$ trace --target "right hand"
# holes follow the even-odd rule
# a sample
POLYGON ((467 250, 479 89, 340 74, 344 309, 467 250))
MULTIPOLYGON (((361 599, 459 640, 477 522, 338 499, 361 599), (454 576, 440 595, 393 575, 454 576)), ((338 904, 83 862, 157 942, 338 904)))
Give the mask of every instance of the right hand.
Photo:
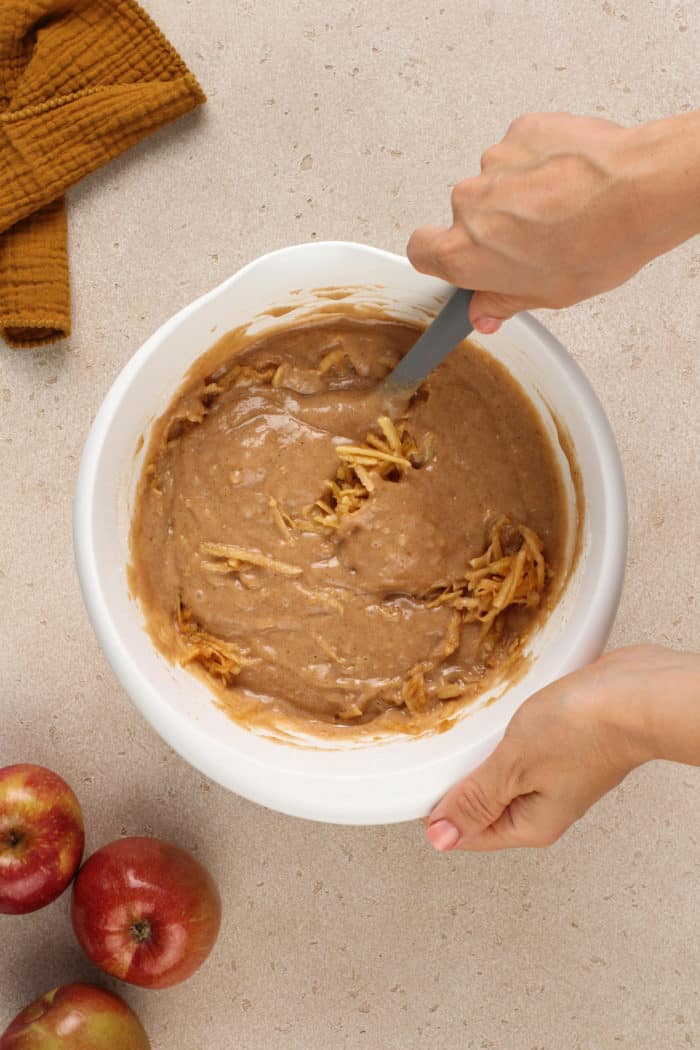
POLYGON ((453 225, 450 228, 423 226, 412 233, 407 255, 417 270, 447 279, 451 284, 476 289, 469 316, 477 330, 487 335, 497 330, 502 320, 521 310, 539 307, 562 308, 622 284, 656 254, 670 246, 660 245, 652 232, 656 219, 647 213, 640 186, 646 180, 647 159, 658 147, 658 132, 652 132, 649 149, 639 140, 645 129, 627 129, 606 120, 564 114, 530 114, 513 121, 503 140, 485 152, 481 160, 482 175, 459 182, 452 191, 453 225), (637 180, 638 170, 645 169, 645 178, 637 180))

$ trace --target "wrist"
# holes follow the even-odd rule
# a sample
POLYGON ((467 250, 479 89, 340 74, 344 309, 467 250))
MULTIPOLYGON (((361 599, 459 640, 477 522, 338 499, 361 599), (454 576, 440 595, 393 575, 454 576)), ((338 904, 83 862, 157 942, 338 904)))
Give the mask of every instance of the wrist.
POLYGON ((696 765, 700 765, 700 654, 650 646, 656 668, 648 673, 641 693, 645 719, 645 735, 652 758, 696 765))
POLYGON ((655 733, 650 716, 650 706, 648 698, 618 675, 616 665, 624 649, 604 655, 594 666, 599 669, 601 688, 593 689, 592 696, 593 713, 605 751, 611 764, 625 774, 657 757, 655 733))
POLYGON ((637 208, 644 238, 649 243, 653 256, 667 251, 700 232, 700 110, 656 121, 626 130, 621 163, 637 208))
POLYGON ((700 765, 700 654, 681 652, 654 645, 641 645, 609 652, 595 664, 600 688, 593 690, 595 714, 612 760, 618 767, 628 771, 655 758, 700 765))

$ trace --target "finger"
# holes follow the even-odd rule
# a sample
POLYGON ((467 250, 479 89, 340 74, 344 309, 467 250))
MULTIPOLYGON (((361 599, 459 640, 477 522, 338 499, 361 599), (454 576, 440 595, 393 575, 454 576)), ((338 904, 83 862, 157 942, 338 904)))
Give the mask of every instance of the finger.
POLYGON ((452 227, 441 227, 433 225, 425 225, 416 229, 409 240, 407 248, 407 255, 413 266, 421 272, 429 273, 447 279, 445 257, 454 255, 457 250, 464 248, 465 236, 455 229, 458 215, 479 193, 480 178, 476 177, 463 180, 454 186, 451 192, 451 204, 454 222, 452 227))
POLYGON ((456 848, 461 841, 472 840, 487 828, 496 824, 518 793, 517 786, 517 759, 508 741, 503 741, 481 766, 452 789, 435 808, 429 819, 428 837, 432 845, 441 852, 456 848))
POLYGON ((541 848, 549 846, 558 840, 573 820, 565 817, 552 803, 539 793, 535 792, 519 796, 512 801, 495 823, 485 828, 470 838, 462 837, 454 848, 469 852, 486 852, 517 848, 541 848))
POLYGON ((499 329, 503 321, 532 305, 521 297, 493 292, 478 291, 473 294, 470 306, 470 319, 476 331, 485 334, 493 334, 499 329))
POLYGON ((450 197, 450 201, 453 214, 453 225, 457 225, 469 214, 474 210, 485 191, 486 183, 479 175, 461 181, 453 186, 450 197))
POLYGON ((452 272, 450 261, 457 247, 458 236, 454 228, 448 228, 426 225, 415 230, 409 240, 407 248, 407 255, 414 268, 420 272, 430 274, 446 280, 450 280, 448 273, 452 272))
POLYGON ((522 165, 527 162, 529 155, 525 149, 507 140, 503 140, 485 150, 480 159, 481 174, 488 174, 499 168, 508 168, 522 165))

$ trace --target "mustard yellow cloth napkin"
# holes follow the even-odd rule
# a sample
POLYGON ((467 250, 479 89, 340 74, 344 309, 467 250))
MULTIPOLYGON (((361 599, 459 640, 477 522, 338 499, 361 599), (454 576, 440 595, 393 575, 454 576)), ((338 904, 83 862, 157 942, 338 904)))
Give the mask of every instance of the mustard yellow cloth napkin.
POLYGON ((64 337, 70 333, 70 304, 66 215, 62 197, 66 189, 155 130, 206 101, 200 86, 154 23, 134 0, 0 0, 0 329, 9 343, 18 346, 38 345, 64 337))

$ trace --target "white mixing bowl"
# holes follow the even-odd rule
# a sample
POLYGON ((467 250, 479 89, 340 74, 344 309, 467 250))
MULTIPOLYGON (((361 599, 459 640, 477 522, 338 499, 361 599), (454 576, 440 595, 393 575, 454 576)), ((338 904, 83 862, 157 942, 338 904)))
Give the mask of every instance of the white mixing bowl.
MULTIPOLYGON (((626 501, 621 464, 609 423, 587 379, 557 340, 530 316, 518 316, 494 336, 478 338, 481 345, 505 364, 530 395, 559 448, 552 413, 568 432, 580 471, 585 509, 581 549, 576 568, 555 608, 528 645, 532 656, 528 673, 489 704, 480 703, 445 733, 415 739, 398 737, 378 743, 321 744, 308 747, 278 743, 236 725, 214 703, 206 687, 188 671, 170 665, 153 647, 127 586, 128 532, 134 493, 152 422, 165 410, 191 364, 226 331, 256 318, 256 331, 280 322, 275 316, 258 317, 271 308, 292 303, 298 307, 285 322, 332 301, 323 293, 334 286, 353 287, 349 302, 376 303, 393 316, 426 320, 449 290, 443 282, 417 274, 404 258, 357 243, 308 243, 260 257, 162 326, 131 359, 105 398, 86 443, 80 470, 74 512, 74 541, 79 576, 90 619, 110 663, 132 700, 164 740, 198 769, 226 787, 254 801, 292 815, 338 823, 389 823, 423 816, 452 784, 482 761, 498 743, 514 711, 534 691, 596 657, 605 645, 619 601, 626 553, 626 501)), ((559 456, 573 508, 575 500, 568 460, 559 456)))

